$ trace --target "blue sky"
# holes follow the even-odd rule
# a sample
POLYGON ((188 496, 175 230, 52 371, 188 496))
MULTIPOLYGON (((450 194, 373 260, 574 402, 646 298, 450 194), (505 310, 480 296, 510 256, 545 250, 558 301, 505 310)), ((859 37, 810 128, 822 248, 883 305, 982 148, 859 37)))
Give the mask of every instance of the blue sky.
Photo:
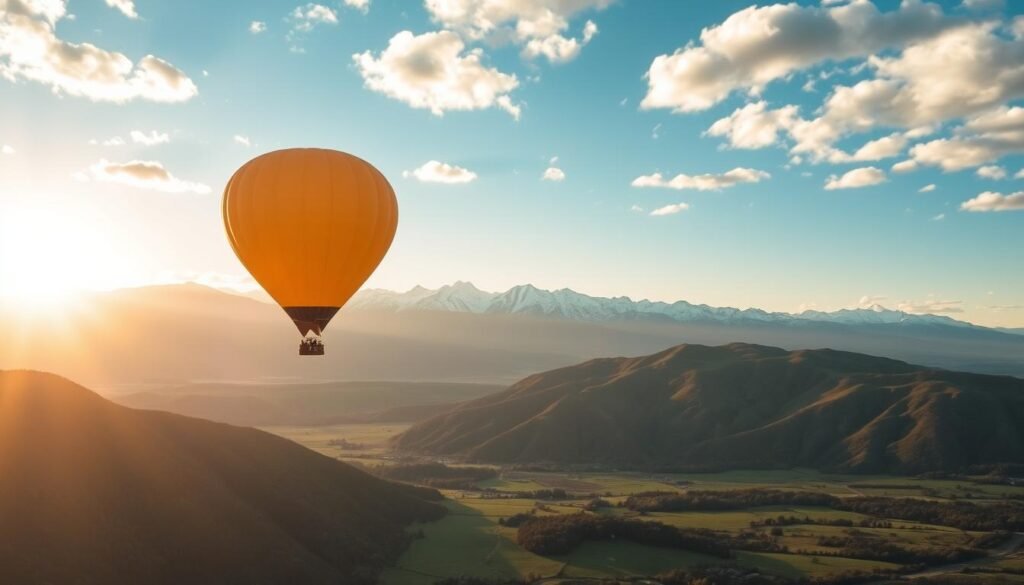
POLYGON ((31 278, 52 286, 111 287, 187 279, 246 286, 246 275, 226 244, 220 218, 220 191, 235 168, 261 152, 294 145, 338 148, 370 160, 390 179, 400 200, 401 218, 395 245, 368 285, 396 289, 469 280, 490 291, 524 283, 582 292, 788 311, 880 304, 996 325, 1024 327, 1024 194, 1024 156, 1024 44, 1024 4, 1015 2, 813 1, 788 6, 746 1, 608 0, 322 0, 321 8, 300 1, 235 2, 92 0, 0 0, 0 148, 0 218, 5 230, 0 289, 31 278), (82 42, 100 48, 88 62, 52 64, 24 47, 42 37, 83 54, 82 42), (24 252, 19 244, 37 223, 67 234, 37 252, 24 252), (457 83, 441 86, 422 81, 443 68, 457 83), (114 73, 116 52, 131 63, 114 73))

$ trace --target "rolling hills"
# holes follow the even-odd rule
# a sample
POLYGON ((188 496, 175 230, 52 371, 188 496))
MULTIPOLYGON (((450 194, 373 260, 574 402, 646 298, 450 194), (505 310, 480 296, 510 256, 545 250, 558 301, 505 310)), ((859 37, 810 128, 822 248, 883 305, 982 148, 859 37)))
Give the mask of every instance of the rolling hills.
POLYGON ((956 470, 974 464, 1024 461, 1024 379, 928 369, 889 359, 831 350, 788 351, 777 348, 738 343, 719 347, 682 345, 645 357, 599 359, 530 376, 500 393, 463 404, 451 412, 415 425, 394 440, 399 450, 464 458, 477 462, 593 464, 623 468, 693 470, 810 467, 824 470, 869 473, 913 473, 937 470, 956 470))
POLYGON ((80 386, 53 375, 26 371, 0 371, 0 548, 0 583, 171 584, 371 583, 379 569, 406 546, 405 525, 441 516, 444 509, 428 500, 437 493, 382 481, 354 468, 267 433, 159 412, 134 410, 110 402, 80 386))

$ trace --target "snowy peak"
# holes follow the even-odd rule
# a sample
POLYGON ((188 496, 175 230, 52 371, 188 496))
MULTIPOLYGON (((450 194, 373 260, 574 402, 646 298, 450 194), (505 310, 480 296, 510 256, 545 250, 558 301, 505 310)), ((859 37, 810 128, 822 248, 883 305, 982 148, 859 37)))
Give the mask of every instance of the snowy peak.
POLYGON ((604 321, 630 319, 662 320, 682 322, 747 323, 755 322, 791 324, 797 326, 810 323, 829 323, 845 325, 898 325, 907 324, 976 327, 970 324, 943 316, 914 314, 888 309, 880 305, 827 312, 809 310, 798 314, 765 311, 760 309, 741 309, 692 304, 682 300, 670 303, 646 300, 634 301, 628 297, 594 297, 565 288, 552 291, 541 289, 531 284, 519 285, 500 293, 482 291, 470 282, 460 281, 434 290, 419 286, 402 293, 376 289, 361 290, 349 303, 352 308, 398 311, 411 310, 432 310, 481 314, 518 314, 586 321, 604 321))

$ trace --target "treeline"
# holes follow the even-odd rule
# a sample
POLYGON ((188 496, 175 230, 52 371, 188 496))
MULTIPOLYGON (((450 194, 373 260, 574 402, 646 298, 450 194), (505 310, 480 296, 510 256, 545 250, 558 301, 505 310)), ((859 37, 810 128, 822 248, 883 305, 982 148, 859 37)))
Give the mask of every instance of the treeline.
POLYGON ((373 468, 374 474, 387 479, 445 489, 477 489, 478 482, 495 478, 499 475, 496 469, 488 467, 453 467, 434 462, 430 463, 399 464, 388 466, 384 465, 373 468))
POLYGON ((799 491, 787 491, 755 488, 742 490, 667 492, 647 492, 631 495, 622 504, 632 510, 642 512, 720 511, 744 509, 752 507, 773 506, 801 506, 834 507, 839 503, 840 499, 827 494, 799 491))
POLYGON ((616 517, 580 513, 561 515, 531 517, 520 524, 517 533, 517 542, 525 549, 536 554, 545 555, 567 554, 586 541, 615 539, 626 540, 645 545, 687 550, 721 558, 731 558, 729 543, 723 542, 711 530, 678 528, 661 523, 616 517))
POLYGON ((812 506, 852 512, 881 519, 889 518, 977 531, 994 531, 998 530, 1019 531, 1024 530, 1024 505, 1014 502, 1004 502, 982 505, 959 501, 946 502, 911 498, 897 498, 876 496, 841 498, 821 493, 754 488, 743 490, 669 492, 648 492, 632 495, 622 505, 634 511, 645 512, 724 511, 769 506, 812 506))
POLYGON ((889 521, 873 518, 868 518, 857 521, 845 518, 812 518, 808 516, 803 517, 780 515, 774 518, 768 518, 749 522, 752 528, 765 527, 780 527, 802 525, 815 525, 844 527, 891 528, 893 524, 889 521))
POLYGON ((852 534, 845 536, 830 536, 820 537, 817 542, 819 546, 838 549, 831 556, 845 557, 894 563, 904 565, 931 565, 950 564, 972 560, 986 556, 985 552, 977 549, 960 547, 938 548, 906 548, 881 539, 863 534, 852 534))
POLYGON ((942 502, 911 498, 859 497, 841 501, 835 508, 875 517, 888 518, 954 527, 965 530, 982 531, 993 531, 1002 530, 1017 531, 1024 530, 1024 506, 1012 503, 998 503, 979 505, 967 502, 942 502))

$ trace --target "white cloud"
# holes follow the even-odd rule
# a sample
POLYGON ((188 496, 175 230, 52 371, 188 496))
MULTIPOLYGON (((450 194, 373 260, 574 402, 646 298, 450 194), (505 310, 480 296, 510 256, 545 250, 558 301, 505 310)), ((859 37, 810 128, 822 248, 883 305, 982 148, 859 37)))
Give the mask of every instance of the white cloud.
POLYGON ((797 117, 798 108, 794 105, 774 110, 768 110, 766 102, 758 101, 737 109, 730 116, 718 120, 707 130, 707 134, 720 137, 727 137, 732 147, 744 149, 758 149, 777 143, 779 133, 784 129, 791 128, 797 117))
POLYGON ((931 218, 931 221, 943 221, 945 218, 945 214, 943 213, 939 213, 931 218))
POLYGON ((651 211, 649 215, 654 216, 665 216, 672 215, 688 210, 690 206, 686 203, 681 202, 681 203, 672 204, 661 207, 651 211))
POLYGON ((978 177, 992 180, 1001 180, 1007 178, 1007 173, 1005 169, 999 166, 993 165, 981 166, 976 170, 976 174, 978 177))
POLYGON ((679 190, 690 189, 702 191, 716 191, 743 183, 755 183, 770 178, 770 173, 754 169, 737 167, 723 174, 708 174, 694 175, 678 174, 670 180, 665 180, 661 173, 657 173, 638 177, 631 183, 633 187, 646 188, 669 188, 679 190))
POLYGON ((115 8, 121 12, 127 17, 131 19, 137 19, 138 15, 135 8, 133 0, 105 0, 108 6, 115 8))
POLYGON ((297 7, 292 11, 291 16, 293 24, 293 29, 302 32, 309 32, 319 24, 338 24, 337 12, 333 9, 321 4, 309 3, 305 5, 297 7))
POLYGON ((1019 179, 1024 179, 1024 168, 1023 168, 1017 172, 1014 176, 1014 178, 1019 179))
POLYGON ((17 151, 9 145, 3 144, 0 148, 0 155, 9 155, 7 156, 14 155, 17 151))
POLYGON ((576 59, 583 46, 587 45, 598 32, 597 25, 592 21, 587 21, 581 39, 567 38, 558 34, 553 34, 546 37, 529 39, 522 51, 523 58, 532 59, 542 56, 546 57, 550 63, 564 63, 576 59))
POLYGON ((236 143, 246 147, 251 147, 251 142, 248 136, 240 135, 234 135, 232 140, 236 143))
POLYGON ((831 190, 859 188, 875 185, 885 182, 886 178, 885 172, 875 167, 862 167, 847 172, 840 177, 834 175, 830 176, 825 185, 825 190, 831 190))
POLYGON ((546 180, 556 182, 560 182, 565 180, 566 176, 563 170, 557 167, 553 166, 549 166, 544 172, 542 176, 542 180, 546 180))
POLYGON ((985 192, 980 194, 976 197, 962 203, 960 207, 961 211, 978 212, 1019 211, 1024 210, 1024 191, 1020 191, 1009 195, 1005 195, 995 192, 985 192))
POLYGON ((71 43, 58 38, 55 33, 56 22, 66 17, 66 6, 62 0, 0 0, 0 51, 0 76, 12 81, 25 80, 37 82, 50 87, 55 93, 86 97, 96 101, 124 102, 139 99, 161 102, 182 102, 194 97, 198 91, 194 83, 182 72, 170 64, 152 55, 147 55, 135 63, 123 54, 102 49, 89 43, 71 43))
POLYGON ((920 188, 918 192, 922 193, 926 193, 935 191, 937 187, 936 186, 935 184, 928 184, 921 188, 920 188))
POLYGON ((344 4, 349 7, 356 9, 364 13, 368 12, 370 4, 370 0, 344 0, 344 4))
POLYGON ((644 208, 638 205, 635 204, 631 206, 630 210, 633 212, 640 213, 644 212, 644 208))
POLYGON ((255 34, 259 34, 264 32, 267 30, 267 26, 265 22, 261 21, 252 21, 249 26, 250 33, 255 34))
POLYGON ((611 4, 612 0, 426 0, 426 8, 434 21, 473 40, 488 40, 494 43, 510 40, 523 46, 522 54, 526 58, 546 57, 550 62, 564 62, 575 58, 581 50, 597 33, 597 25, 591 21, 586 22, 579 38, 565 36, 573 17, 588 10, 601 10, 611 4))
POLYGON ((895 11, 881 13, 871 2, 861 1, 835 7, 801 6, 795 3, 746 8, 731 15, 722 24, 703 29, 699 43, 690 44, 669 55, 661 55, 654 59, 647 74, 648 92, 642 103, 643 109, 668 108, 680 112, 705 110, 728 97, 733 91, 744 90, 757 94, 768 83, 820 62, 867 56, 882 50, 933 36, 948 25, 940 7, 911 0, 895 11))
POLYGON ((852 161, 876 161, 897 156, 903 151, 907 144, 908 140, 902 133, 895 133, 866 143, 852 155, 852 161))
POLYGON ((170 142, 170 136, 166 133, 160 133, 154 130, 147 133, 136 130, 130 131, 130 137, 134 143, 147 146, 151 146, 170 142))
MULTIPOLYGON (((904 0, 897 11, 881 12, 868 0, 859 0, 842 5, 802 6, 795 3, 745 8, 719 24, 702 31, 700 42, 655 59, 648 74, 649 91, 641 106, 685 112, 707 109, 738 90, 757 97, 765 85, 828 60, 859 59, 849 72, 871 74, 851 85, 835 85, 813 118, 800 118, 793 104, 774 109, 757 100, 715 123, 707 133, 728 138, 732 147, 757 148, 786 143, 779 135, 792 139, 791 154, 804 155, 812 162, 876 161, 900 154, 910 142, 936 132, 946 121, 977 117, 979 124, 966 124, 952 136, 913 146, 909 154, 916 163, 956 170, 988 164, 1005 155, 1024 152, 1023 108, 1007 108, 1006 103, 1024 96, 1024 17, 1017 17, 1010 26, 990 16, 973 16, 961 13, 945 14, 938 4, 919 0, 904 0), (850 155, 834 147, 845 136, 866 133, 879 127, 902 130, 869 143, 850 155), (986 116, 1005 126, 1016 126, 1017 131, 999 130, 980 123, 986 116)), ((909 163, 895 170, 910 170, 909 163)))
POLYGON ((85 180, 91 179, 103 182, 117 183, 143 189, 155 190, 170 193, 181 193, 188 192, 204 194, 211 192, 211 188, 201 183, 184 181, 175 177, 165 169, 161 163, 154 161, 145 161, 135 160, 125 163, 114 163, 103 159, 89 167, 88 173, 79 173, 75 175, 79 178, 85 180))
POLYGON ((477 174, 465 168, 440 162, 432 159, 415 170, 402 172, 404 177, 413 177, 422 182, 453 184, 463 184, 471 182, 477 178, 477 174))
POLYGON ((495 68, 486 67, 481 62, 482 52, 479 48, 464 52, 465 45, 458 35, 448 30, 415 35, 409 31, 402 31, 390 39, 388 47, 377 56, 369 51, 352 56, 367 88, 403 102, 414 108, 427 109, 439 116, 450 110, 476 110, 496 107, 505 110, 518 120, 521 106, 513 103, 509 93, 520 84, 514 74, 506 74, 495 68))
POLYGON ((892 172, 897 173, 905 173, 912 172, 918 169, 918 163, 913 160, 906 160, 894 164, 891 168, 892 172))

